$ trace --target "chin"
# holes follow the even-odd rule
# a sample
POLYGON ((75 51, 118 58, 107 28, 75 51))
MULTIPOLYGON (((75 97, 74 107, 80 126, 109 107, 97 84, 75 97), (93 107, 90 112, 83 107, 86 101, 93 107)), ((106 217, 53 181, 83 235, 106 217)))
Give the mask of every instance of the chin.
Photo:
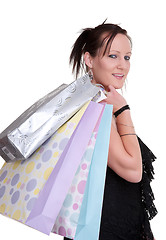
POLYGON ((121 90, 123 87, 125 83, 126 82, 122 82, 120 83, 111 83, 108 85, 104 85, 106 86, 103 85, 105 89, 107 91, 109 91, 109 87, 107 86, 111 85, 117 90, 121 90))
POLYGON ((123 85, 122 87, 116 87, 114 88, 118 90, 122 89, 123 85))
POLYGON ((121 84, 119 85, 112 86, 116 89, 120 89, 119 90, 123 88, 124 84, 121 84))

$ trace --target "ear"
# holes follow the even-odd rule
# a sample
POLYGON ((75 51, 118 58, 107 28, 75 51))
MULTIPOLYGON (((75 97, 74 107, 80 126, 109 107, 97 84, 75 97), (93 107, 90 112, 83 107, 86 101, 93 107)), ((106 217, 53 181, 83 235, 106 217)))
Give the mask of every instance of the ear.
POLYGON ((92 61, 93 63, 92 57, 89 52, 85 52, 84 57, 85 65, 86 63, 87 67, 92 68, 92 61))

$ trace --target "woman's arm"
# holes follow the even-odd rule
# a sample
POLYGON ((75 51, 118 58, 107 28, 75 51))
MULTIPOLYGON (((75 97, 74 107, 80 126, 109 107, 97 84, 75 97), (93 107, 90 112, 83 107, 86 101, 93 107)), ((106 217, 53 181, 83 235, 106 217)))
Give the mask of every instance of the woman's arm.
MULTIPOLYGON (((126 180, 135 183, 140 181, 142 177, 142 160, 141 153, 138 141, 136 135, 124 135, 127 134, 135 134, 135 132, 133 124, 130 113, 130 110, 126 110, 118 115, 116 119, 116 124, 113 117, 111 130, 110 141, 108 160, 108 166, 112 168, 117 174, 126 180)), ((110 91, 108 94, 106 101, 109 104, 113 104, 114 107, 113 112, 117 111, 119 109, 126 104, 126 100, 110 85, 110 91)))
POLYGON ((135 183, 140 181, 142 177, 142 159, 139 144, 136 135, 126 135, 121 137, 119 136, 125 134, 130 133, 134 133, 134 129, 128 126, 133 126, 129 110, 125 110, 124 112, 120 114, 117 118, 117 130, 113 123, 112 124, 110 139, 109 153, 108 158, 108 166, 112 168, 117 174, 126 180, 131 182, 135 182, 135 183), (121 123, 125 124, 126 125, 121 125, 121 123))

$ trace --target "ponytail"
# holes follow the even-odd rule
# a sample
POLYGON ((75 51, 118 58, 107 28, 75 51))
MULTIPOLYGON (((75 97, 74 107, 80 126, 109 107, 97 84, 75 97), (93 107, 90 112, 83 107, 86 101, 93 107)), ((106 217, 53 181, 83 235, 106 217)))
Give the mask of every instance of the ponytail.
POLYGON ((91 28, 87 28, 83 30, 83 31, 80 35, 75 42, 73 46, 72 51, 70 55, 69 62, 71 64, 73 64, 72 71, 73 73, 75 70, 76 74, 76 78, 77 77, 83 64, 82 60, 82 56, 85 52, 86 47, 89 37, 90 34, 92 29, 91 28))

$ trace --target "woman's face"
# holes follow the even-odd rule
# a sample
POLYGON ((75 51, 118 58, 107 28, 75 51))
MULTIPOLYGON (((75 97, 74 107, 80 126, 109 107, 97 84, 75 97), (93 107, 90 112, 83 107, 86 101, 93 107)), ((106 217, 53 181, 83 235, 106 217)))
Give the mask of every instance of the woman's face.
POLYGON ((91 61, 89 66, 91 69, 93 73, 93 82, 102 84, 105 88, 105 90, 108 90, 108 86, 111 85, 116 89, 120 89, 122 88, 124 84, 130 68, 131 46, 131 44, 129 40, 125 35, 121 34, 117 34, 114 39, 111 45, 111 48, 107 51, 105 55, 102 54, 104 50, 105 46, 102 47, 101 51, 102 52, 95 57, 90 57, 91 61))

